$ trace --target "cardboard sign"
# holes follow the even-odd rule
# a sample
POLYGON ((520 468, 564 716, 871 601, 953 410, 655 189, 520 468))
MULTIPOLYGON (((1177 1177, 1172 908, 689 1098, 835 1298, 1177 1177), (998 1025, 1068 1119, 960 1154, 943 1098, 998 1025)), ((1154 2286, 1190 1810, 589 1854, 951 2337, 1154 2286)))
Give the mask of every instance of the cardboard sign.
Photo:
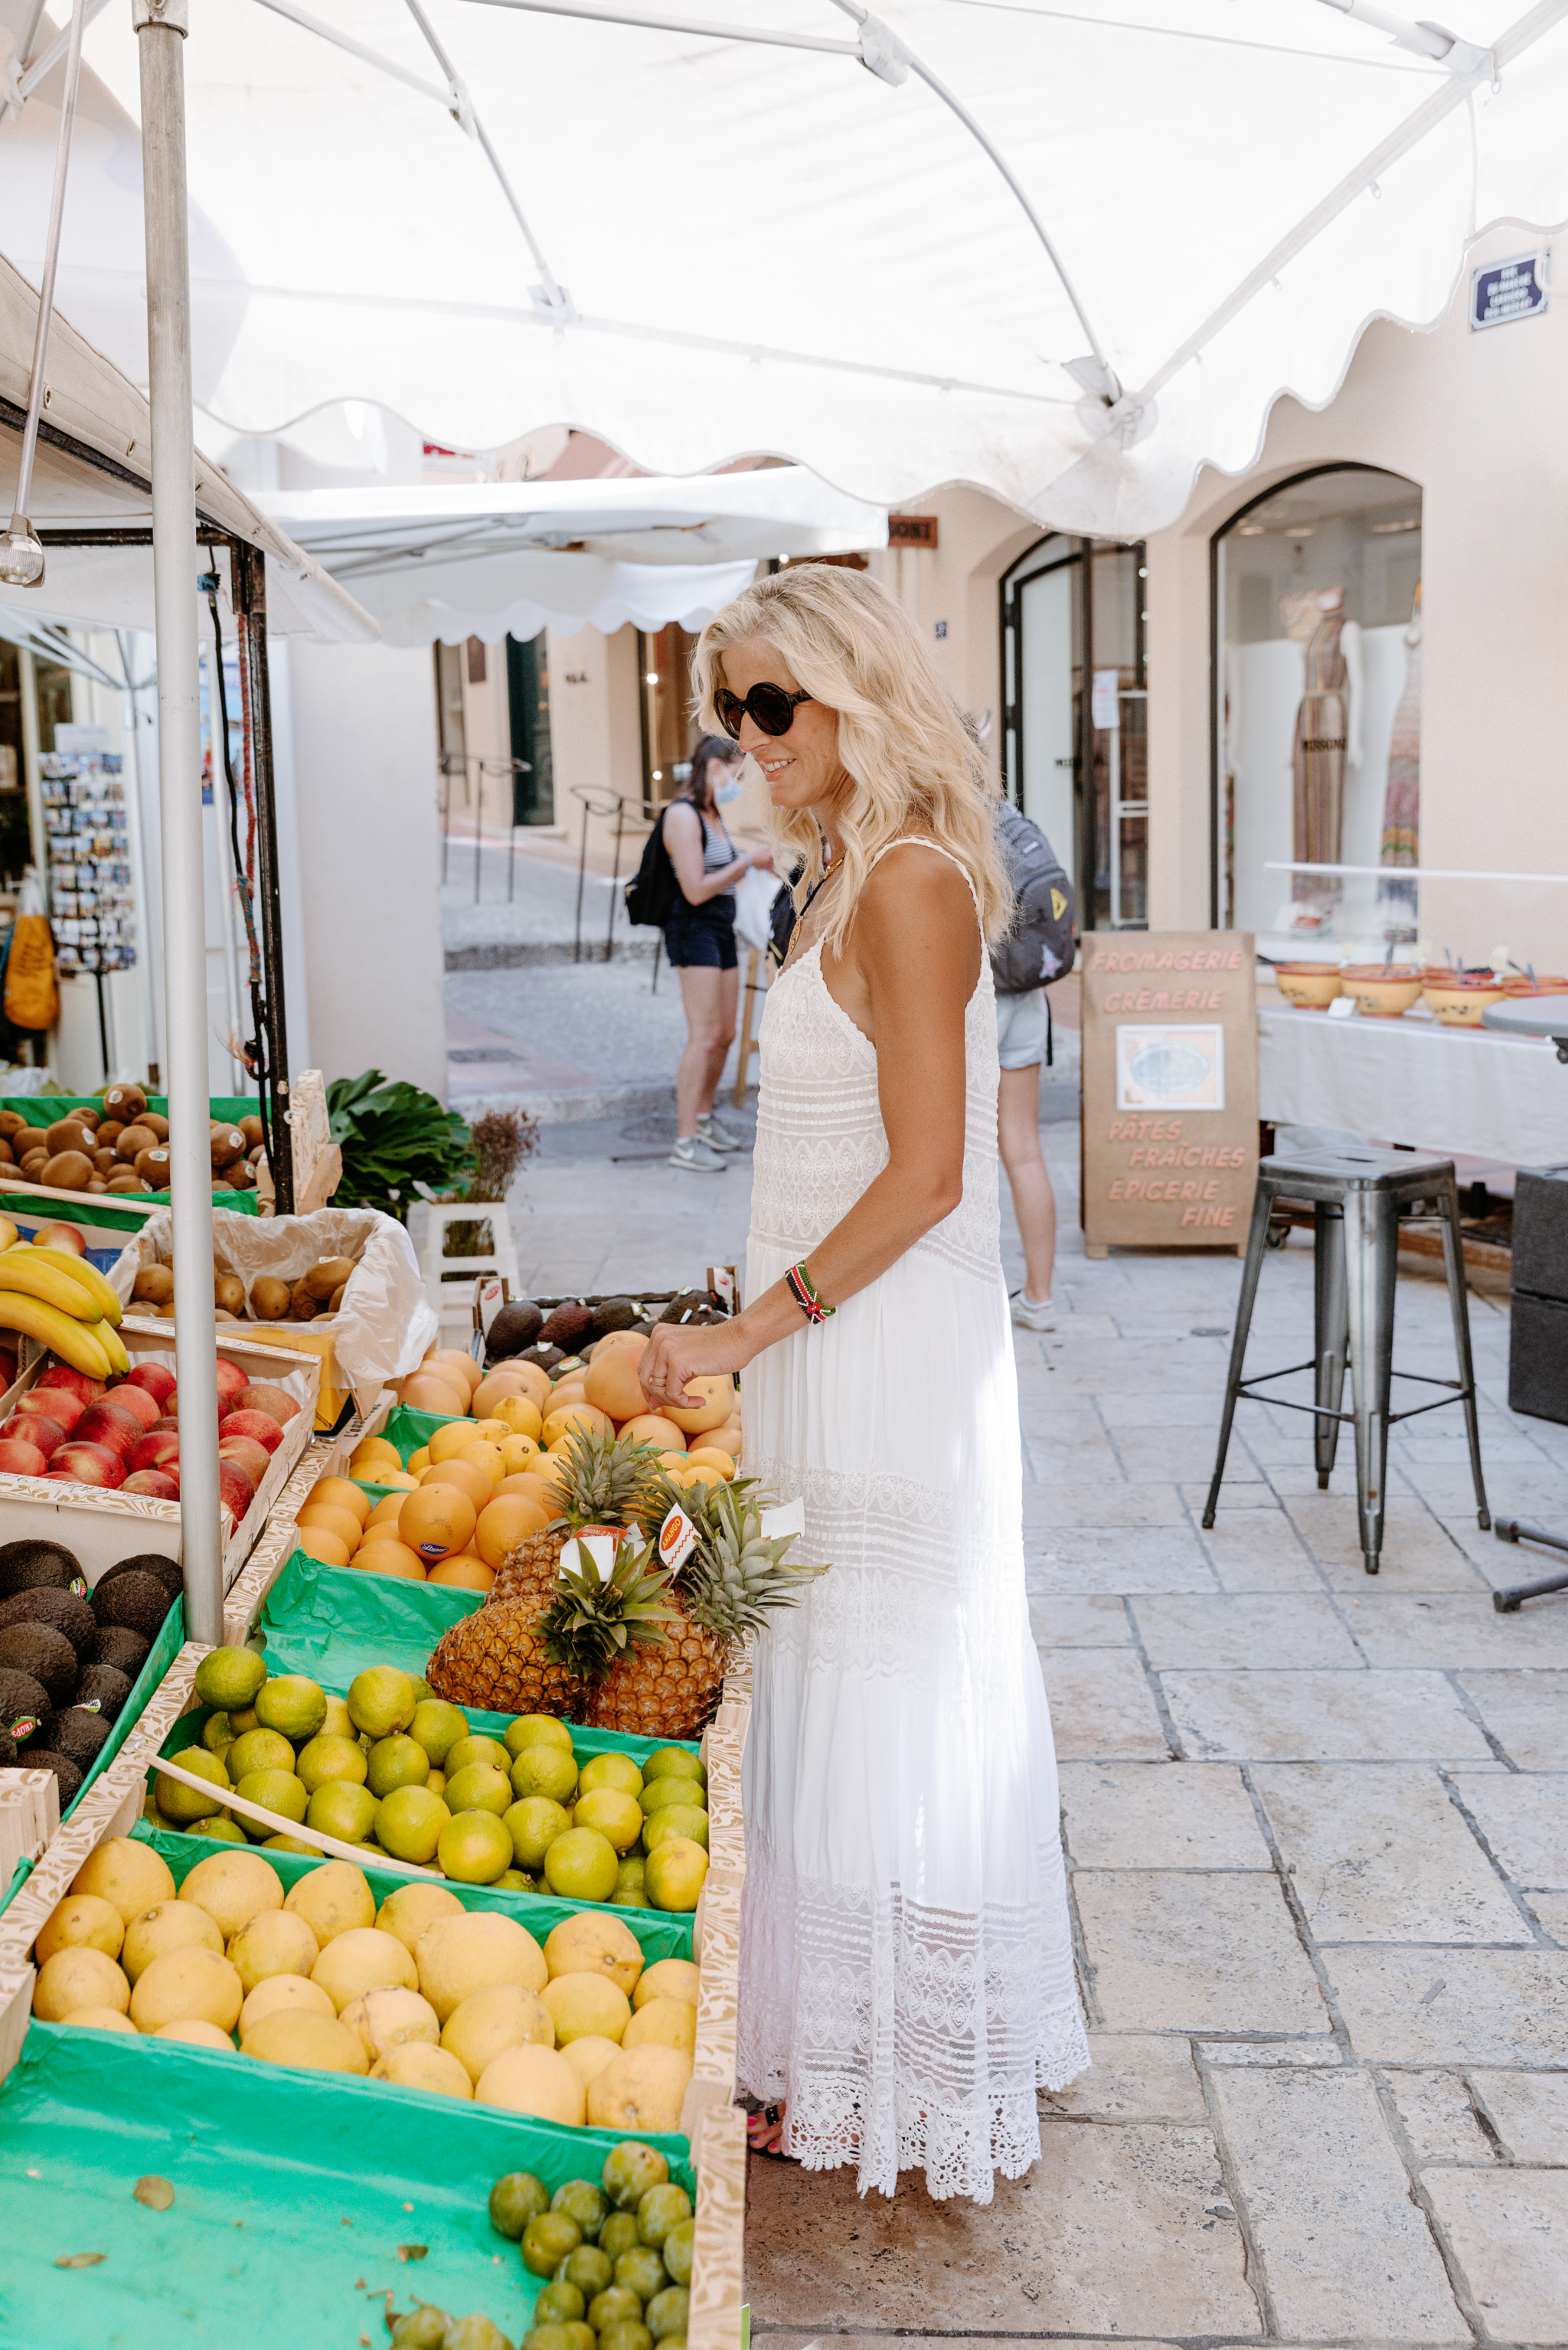
POLYGON ((710 1295, 715 1306, 732 1316, 739 1309, 736 1269, 733 1265, 707 1267, 707 1280, 710 1295))
POLYGON ((482 1277, 477 1281, 474 1303, 474 1316, 478 1334, 487 1340, 495 1317, 508 1299, 509 1284, 504 1276, 482 1277))
POLYGON ((1157 933, 1124 931, 1089 933, 1083 941, 1083 1225, 1089 1255, 1103 1256, 1109 1245, 1245 1248, 1258 1159, 1255 955, 1252 934, 1234 932, 1157 933))

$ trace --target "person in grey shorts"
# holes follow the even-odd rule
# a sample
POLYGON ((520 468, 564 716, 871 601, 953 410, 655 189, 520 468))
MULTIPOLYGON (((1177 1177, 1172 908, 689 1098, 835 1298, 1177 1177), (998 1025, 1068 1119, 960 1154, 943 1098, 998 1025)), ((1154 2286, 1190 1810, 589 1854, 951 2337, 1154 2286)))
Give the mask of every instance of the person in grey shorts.
POLYGON ((997 994, 996 1008, 1001 1071, 998 1109, 999 1151, 1008 1178, 1025 1258, 1025 1281, 1011 1300, 1012 1318, 1017 1326, 1037 1332, 1054 1328, 1052 1292, 1056 1221, 1054 1191, 1041 1149, 1039 1129, 1041 1069, 1047 1049, 1048 1016, 1044 986, 1021 993, 997 994))

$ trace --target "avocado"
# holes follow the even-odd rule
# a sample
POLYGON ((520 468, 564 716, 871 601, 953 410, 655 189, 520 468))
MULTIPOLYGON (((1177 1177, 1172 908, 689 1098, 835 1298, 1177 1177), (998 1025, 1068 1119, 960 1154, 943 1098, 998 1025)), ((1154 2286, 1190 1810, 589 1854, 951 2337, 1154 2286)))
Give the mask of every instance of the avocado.
POLYGON ((539 1335, 541 1340, 548 1344, 575 1348, 585 1342, 593 1319, 592 1309, 576 1300, 567 1300, 555 1307, 544 1323, 539 1335))
POLYGON ((99 1715, 73 1706, 50 1714, 40 1727, 37 1736, 43 1750, 66 1755, 85 1774, 110 1738, 110 1726, 99 1715))
POLYGON ((0 1598, 6 1598, 28 1588, 53 1587, 85 1593, 88 1579, 78 1559, 64 1546, 47 1540, 30 1538, 0 1544, 0 1598))
POLYGON ((16 1742, 7 1731, 0 1731, 0 1768, 17 1767, 18 1754, 16 1742))
POLYGON ((488 1360, 495 1361, 514 1356, 536 1339, 544 1323, 544 1315, 539 1307, 525 1300, 504 1304, 493 1321, 488 1336, 488 1360))
POLYGON ((112 1668, 133 1683, 140 1675, 151 1653, 151 1642, 140 1634, 127 1627, 113 1626, 99 1627, 82 1660, 84 1669, 104 1666, 112 1668))
POLYGON ((523 1359, 536 1363, 546 1371, 553 1372, 557 1365, 566 1358, 566 1349, 552 1344, 541 1342, 530 1346, 523 1352, 523 1359))
POLYGON ((20 1759, 23 1768, 52 1770, 59 1783, 58 1802, 62 1815, 79 1791, 85 1773, 70 1757, 54 1750, 28 1747, 20 1759))
POLYGON ((601 1301, 594 1306, 589 1333, 595 1341, 613 1332, 628 1329, 634 1326, 639 1317, 639 1308, 629 1297, 617 1296, 601 1301))
POLYGON ((26 1742, 50 1709, 50 1700, 43 1685, 26 1672, 0 1668, 0 1728, 16 1742, 26 1742))
POLYGON ((155 1575, 161 1584, 171 1600, 182 1596, 183 1590, 182 1573, 178 1564, 161 1554, 138 1554, 119 1562, 99 1577, 94 1588, 100 1589, 110 1581, 130 1573, 146 1573, 155 1575))
POLYGON ((142 1634, 151 1642, 156 1638, 171 1603, 164 1584, 152 1575, 140 1572, 119 1575, 96 1586, 91 1597, 92 1610, 99 1626, 123 1625, 142 1634))
POLYGON ((72 1699, 72 1707, 95 1712, 106 1722, 113 1723, 130 1697, 132 1684, 125 1673, 109 1665, 88 1665, 83 1669, 72 1699))
POLYGON ((64 1635, 72 1644, 79 1666, 97 1634, 97 1624, 84 1597, 51 1586, 21 1592, 0 1603, 0 1628, 26 1622, 43 1623, 64 1635))
POLYGON ((54 1707, 67 1701, 78 1676, 76 1650, 63 1634, 44 1624, 21 1623, 0 1629, 0 1666, 26 1674, 44 1686, 54 1707))

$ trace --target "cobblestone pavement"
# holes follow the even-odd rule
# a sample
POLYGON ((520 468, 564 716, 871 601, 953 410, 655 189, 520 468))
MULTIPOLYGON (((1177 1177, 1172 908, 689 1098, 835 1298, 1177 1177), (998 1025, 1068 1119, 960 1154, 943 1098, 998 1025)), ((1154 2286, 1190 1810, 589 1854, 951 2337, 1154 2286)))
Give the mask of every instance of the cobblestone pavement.
MULTIPOLYGON (((1362 1571, 1348 1444, 1329 1493, 1318 1492, 1307 1419, 1243 1405, 1215 1530, 1199 1528, 1240 1268, 1234 1257, 1119 1255, 1090 1264, 1075 1231, 1076 1128, 1045 1129, 1064 1228, 1055 1333, 1019 1341, 1029 1592, 1061 1756, 1064 1828, 1094 2071, 1041 2106, 1044 2158, 985 2208, 932 2202, 911 2178, 892 2201, 857 2199, 852 2178, 753 2159, 746 2250, 753 2337, 770 2349, 884 2339, 1302 2345, 1565 2344, 1568 2330, 1568 1595, 1499 1617, 1490 1589, 1550 1568, 1477 1528, 1458 1412, 1430 1415, 1395 1433, 1382 1575, 1362 1571)), ((706 1180, 608 1150, 637 1148, 614 1129, 558 1129, 523 1188, 524 1263, 574 1288, 691 1279, 744 1248, 745 1167, 706 1180)), ((1568 1431, 1506 1410, 1507 1302, 1471 1295, 1485 1463, 1491 1506, 1568 1529, 1568 1431)), ((1301 1237, 1264 1266, 1251 1367, 1301 1359, 1310 1343, 1311 1248, 1301 1237)), ((1451 1363, 1441 1284, 1401 1274, 1395 1361, 1441 1376, 1451 1363)))

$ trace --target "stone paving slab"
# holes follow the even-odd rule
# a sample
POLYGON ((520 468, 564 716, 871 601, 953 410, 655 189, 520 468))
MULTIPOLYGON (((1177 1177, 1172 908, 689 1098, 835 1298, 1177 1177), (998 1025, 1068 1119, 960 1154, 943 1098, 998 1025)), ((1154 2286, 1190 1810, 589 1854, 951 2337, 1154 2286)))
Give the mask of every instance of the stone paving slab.
POLYGON ((1023 1509, 1026 1585, 1032 1597, 1052 1592, 1114 1594, 1215 1591, 1219 1586, 1196 1534, 1188 1526, 1118 1530, 1052 1527, 1047 1534, 1031 1524, 1031 1489, 1025 1486, 1023 1509))
POLYGON ((1544 1950, 1362 1949, 1342 1947, 1324 1952, 1323 1960, 1336 2003, 1360 2061, 1378 2064, 1560 2067, 1568 2041, 1568 1952, 1544 1950))
POLYGON ((1162 1687, 1184 1749, 1195 1758, 1295 1761, 1490 1758, 1490 1749, 1444 1676, 1431 1671, 1253 1670, 1162 1673, 1162 1687))
POLYGON ((1366 1661, 1332 1602, 1322 1595, 1228 1594, 1222 1597, 1139 1596, 1132 1611, 1145 1653, 1154 1668, 1359 1668, 1366 1661))
POLYGON ((1272 1856, 1240 1770, 1213 1763, 1144 1763, 1098 1761, 1064 1762, 1060 1772, 1064 1830, 1070 1864, 1086 1869, 1272 1869, 1272 1856))
POLYGON ((1127 1647, 1132 1643, 1132 1628, 1121 1598, 1112 1596, 1069 1594, 1044 1596, 1031 1603, 1031 1623, 1037 1644, 1058 1650, 1074 1648, 1127 1647))
POLYGON ((1390 1592, 1375 1617, 1365 1621, 1358 1635, 1370 1664, 1474 1669, 1489 1667, 1561 1668, 1568 1664, 1568 1610, 1521 1609, 1517 1617, 1499 1615, 1490 1606, 1478 1607, 1474 1596, 1407 1597, 1390 1592))
POLYGON ((1568 1672, 1536 1670, 1461 1671, 1458 1683, 1514 1764, 1523 1771, 1550 1771, 1568 1765, 1568 1672))
POLYGON ((1431 2070, 1394 2071, 1377 2075, 1384 2092, 1393 2105, 1417 2168, 1439 2163, 1485 2167, 1497 2158, 1498 2149, 1482 2125, 1475 2099, 1462 2072, 1435 2068, 1431 2070))
POLYGON ((1461 1773, 1456 1773, 1455 1784, 1504 1870, 1524 1887, 1557 1890, 1568 1889, 1568 1775, 1537 1776, 1512 1775, 1481 1779, 1461 1773))
POLYGON ((1330 2020, 1312 1964, 1301 1946, 1280 1886, 1272 1876, 1122 1869, 1075 1872, 1073 1889, 1088 1955, 1091 1992, 1103 2026, 1111 2031, 1301 2033, 1329 2030, 1330 2020))
POLYGON ((1064 2090, 1041 2095, 1041 2113, 1092 2121, 1122 2122, 1133 2120, 1207 2124, 1207 2107, 1188 2040, 1175 2035, 1095 2033, 1090 2034, 1091 2070, 1064 2090))
POLYGON ((1094 1755, 1167 1759, 1170 1750, 1142 1665, 1131 1652, 1100 1648, 1044 1649, 1041 1652, 1058 1758, 1094 1755))
POLYGON ((1568 2074, 1530 2074, 1478 2070, 1469 2075, 1471 2088, 1496 2129, 1507 2158, 1516 2163, 1568 2168, 1568 2074))
MULTIPOLYGON (((1323 1942, 1530 1943, 1532 1932, 1434 1771, 1416 1765, 1343 1764, 1259 1765, 1251 1774, 1314 1938, 1323 1942)), ((1474 1796, 1506 1794, 1525 1783, 1506 1777, 1471 1786, 1474 1796)))
POLYGON ((1568 2259, 1568 2172, 1512 2169, 1486 2172, 1435 2170, 1422 2179, 1438 2221, 1467 2279, 1487 2332, 1492 2339, 1524 2344, 1562 2344, 1568 2335, 1563 2281, 1568 2259))

